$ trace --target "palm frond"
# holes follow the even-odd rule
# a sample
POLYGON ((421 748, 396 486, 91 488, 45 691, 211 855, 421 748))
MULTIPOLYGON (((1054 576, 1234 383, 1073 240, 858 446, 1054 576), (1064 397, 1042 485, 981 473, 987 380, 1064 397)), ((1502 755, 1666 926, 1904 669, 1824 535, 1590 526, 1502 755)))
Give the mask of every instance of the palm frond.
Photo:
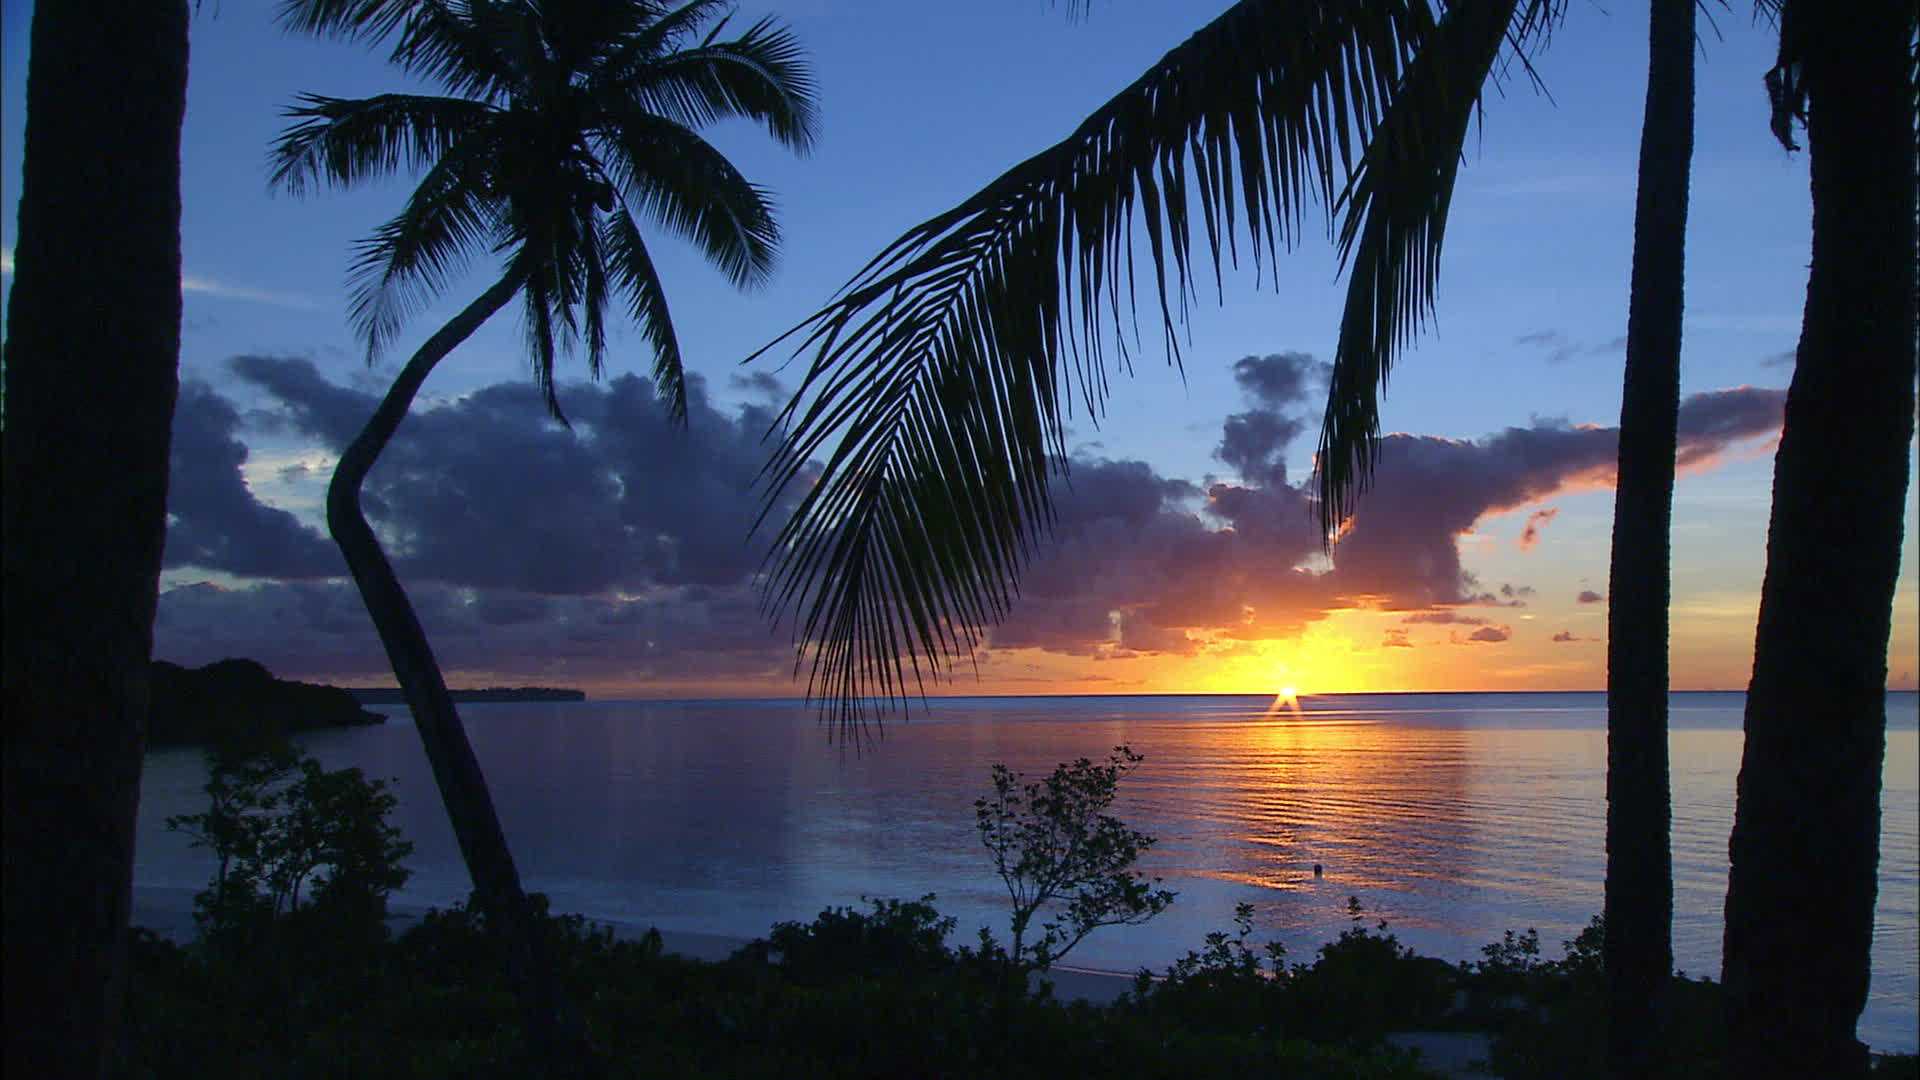
POLYGON ((687 414, 687 397, 682 357, 661 280, 637 226, 627 208, 623 204, 601 220, 608 267, 613 282, 628 297, 629 313, 654 351, 653 378, 657 394, 667 403, 672 422, 685 425, 687 414))
POLYGON ((363 99, 343 99, 303 93, 282 114, 297 122, 282 132, 269 152, 270 183, 295 195, 305 194, 311 184, 328 184, 344 187, 390 175, 401 170, 413 171, 430 165, 488 123, 498 111, 486 103, 447 97, 389 94, 363 99))
POLYGON ((809 153, 817 133, 818 111, 816 83, 804 50, 790 31, 769 18, 758 21, 736 40, 706 41, 697 46, 658 57, 611 63, 594 77, 593 92, 629 96, 643 108, 696 129, 732 116, 760 122, 776 140, 798 153, 809 153))
POLYGON ((1135 307, 1134 224, 1143 224, 1166 350, 1179 363, 1177 325, 1194 290, 1193 232, 1202 230, 1216 279, 1244 236, 1256 268, 1295 242, 1307 203, 1330 206, 1359 144, 1390 103, 1408 61, 1435 26, 1426 3, 1312 4, 1244 0, 1177 48, 1088 119, 1067 139, 1012 169, 963 204, 912 229, 876 256, 829 305, 786 336, 812 355, 800 392, 781 419, 790 425, 765 474, 769 510, 816 454, 830 449, 824 470, 775 538, 766 601, 775 612, 797 614, 799 653, 813 657, 809 691, 848 723, 857 722, 870 692, 890 705, 925 660, 950 667, 1006 607, 1034 541, 1051 522, 1049 475, 1064 459, 1064 424, 1074 396, 1097 418, 1107 386, 1107 347, 1130 363, 1122 313, 1135 307))
POLYGON ((522 85, 521 76, 499 46, 519 6, 490 0, 330 0, 282 0, 279 22, 293 32, 370 44, 396 38, 388 60, 406 71, 437 81, 451 94, 489 99, 503 97, 522 85))
POLYGON ((666 228, 696 244, 736 287, 759 286, 770 277, 777 259, 780 232, 767 192, 746 180, 727 158, 693 131, 677 123, 627 105, 619 111, 608 111, 596 135, 596 151, 611 181, 636 208, 666 228))
POLYGON ((685 42, 696 35, 707 21, 718 16, 721 24, 734 8, 733 0, 689 0, 684 5, 668 10, 649 10, 643 6, 615 9, 630 12, 631 22, 617 35, 618 46, 607 51, 596 65, 594 75, 598 85, 617 85, 645 65, 680 50, 685 42))
POLYGON ((479 134, 443 153, 425 175, 401 212, 360 243, 351 272, 353 283, 350 317, 365 343, 370 364, 392 341, 407 318, 429 303, 478 250, 498 243, 502 215, 488 172, 497 149, 492 140, 479 134))
POLYGON ((1412 63, 1341 198, 1340 254, 1350 273, 1316 465, 1322 535, 1328 544, 1370 483, 1379 448, 1380 400, 1396 354, 1409 345, 1432 315, 1443 238, 1456 177, 1473 116, 1504 45, 1513 42, 1522 57, 1526 39, 1546 33, 1558 16, 1537 6, 1521 11, 1518 0, 1449 7, 1430 43, 1412 63))

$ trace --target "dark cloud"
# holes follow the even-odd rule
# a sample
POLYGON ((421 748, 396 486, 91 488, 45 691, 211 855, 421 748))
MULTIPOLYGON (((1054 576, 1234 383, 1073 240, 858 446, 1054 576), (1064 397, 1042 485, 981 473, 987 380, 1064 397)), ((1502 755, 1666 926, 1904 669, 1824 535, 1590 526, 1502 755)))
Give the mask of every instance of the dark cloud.
POLYGON ((1384 631, 1385 636, 1381 644, 1383 648, 1410 648, 1415 647, 1408 637, 1408 631, 1403 629, 1389 628, 1384 631))
MULTIPOLYGON (((691 683, 783 676, 791 669, 792 655, 783 638, 769 633, 750 588, 671 587, 628 599, 617 595, 548 597, 424 584, 408 589, 441 663, 455 683, 504 679, 543 679, 584 683, 612 682, 691 683)), ((230 655, 249 655, 283 676, 391 683, 385 655, 351 583, 265 582, 240 589, 194 583, 163 592, 156 623, 156 656, 197 666, 230 655)))
MULTIPOLYGON (((744 582, 758 566, 761 552, 745 539, 760 507, 753 483, 767 452, 760 439, 773 419, 769 409, 752 405, 729 417, 711 406, 699 377, 689 379, 689 420, 684 430, 671 423, 646 379, 625 375, 601 385, 570 385, 562 390, 572 429, 547 420, 537 388, 526 382, 491 385, 448 404, 411 414, 367 480, 365 499, 368 516, 387 540, 402 578, 555 595, 577 595, 679 584, 726 585, 744 582)), ((305 359, 252 356, 236 359, 235 372, 274 398, 288 427, 339 451, 373 411, 373 397, 328 383, 305 359)))
POLYGON ((1587 640, 1574 635, 1571 631, 1562 631, 1553 635, 1551 640, 1555 643, 1570 643, 1579 642, 1587 640))
POLYGON ((1543 330, 1519 336, 1513 340, 1516 345, 1539 349, 1545 353, 1545 361, 1550 364, 1559 364, 1571 359, 1581 351, 1580 347, 1574 343, 1562 332, 1550 330, 1543 330))
POLYGON ((1307 404, 1311 393, 1324 386, 1330 374, 1330 366, 1303 352, 1285 352, 1263 356, 1246 356, 1233 365, 1234 379, 1254 408, 1225 418, 1215 457, 1232 467, 1246 484, 1264 487, 1284 486, 1287 480, 1285 466, 1280 456, 1287 446, 1306 429, 1307 417, 1287 411, 1307 404))
POLYGON ((1541 350, 1548 364, 1561 364, 1580 356, 1606 356, 1618 354, 1626 348, 1627 337, 1619 336, 1602 343, 1584 344, 1575 341, 1563 332, 1555 330, 1542 330, 1518 336, 1514 340, 1515 345, 1541 350))
POLYGON ((734 391, 758 395, 775 404, 784 404, 788 395, 787 390, 777 378, 764 371, 754 371, 743 375, 735 373, 728 377, 728 387, 734 391))
POLYGON ((344 573, 344 565, 330 541, 286 511, 259 503, 248 487, 242 469, 251 454, 238 436, 243 421, 234 406, 203 383, 191 381, 182 384, 174 415, 168 502, 169 523, 163 559, 165 568, 196 567, 221 570, 238 575, 289 578, 324 577, 344 573))
POLYGON ((1760 364, 1765 367, 1790 367, 1797 361, 1797 349, 1789 349, 1765 356, 1760 360, 1760 364))
POLYGON ((1451 610, 1419 612, 1408 615, 1401 620, 1402 624, 1427 624, 1483 626, 1489 623, 1488 619, 1476 616, 1463 615, 1451 610))
MULTIPOLYGON (((670 425, 648 381, 628 376, 599 385, 562 387, 572 429, 547 421, 538 392, 525 382, 492 386, 410 415, 369 479, 365 503, 450 670, 626 682, 734 677, 791 670, 789 638, 766 629, 752 591, 761 551, 744 539, 760 507, 755 483, 773 410, 757 405, 722 413, 698 379, 690 381, 688 428, 670 425)), ((1530 586, 1482 586, 1461 566, 1457 540, 1485 516, 1519 510, 1561 491, 1611 484, 1616 447, 1613 429, 1539 420, 1474 442, 1399 434, 1384 439, 1377 478, 1328 563, 1306 483, 1288 480, 1283 456, 1307 429, 1300 415, 1326 368, 1302 353, 1244 358, 1234 371, 1251 407, 1224 421, 1218 453, 1238 477, 1201 488, 1137 462, 1076 455, 1060 487, 1052 537, 1037 545, 1009 619, 989 634, 993 650, 1032 648, 1096 657, 1234 651, 1260 639, 1290 637, 1336 609, 1358 607, 1405 611, 1408 622, 1478 627, 1469 641, 1507 640, 1510 631, 1453 608, 1525 605, 1530 586)), ((161 598, 160 655, 196 662, 242 652, 294 673, 384 672, 384 659, 352 587, 337 576, 330 544, 291 515, 257 502, 240 481, 239 413, 207 390, 186 406, 180 490, 217 489, 221 497, 183 503, 169 541, 169 565, 192 564, 268 580, 248 588, 176 587, 161 598)), ((374 393, 332 384, 304 359, 246 356, 233 369, 268 400, 258 420, 336 454, 375 407, 374 393)), ((1681 410, 1682 459, 1704 465, 1736 441, 1777 431, 1781 392, 1744 388, 1691 398, 1681 410)), ((1383 647, 1413 647, 1405 630, 1393 630, 1383 647)))
MULTIPOLYGON (((1529 515, 1518 542, 1521 551, 1530 550, 1539 542, 1541 529, 1558 515, 1558 508, 1546 507, 1529 515)), ((1508 589, 1503 589, 1503 594, 1511 596, 1512 592, 1508 589)))
POLYGON ((1476 630, 1466 637, 1466 641, 1470 643, 1502 643, 1510 640, 1512 633, 1510 627, 1502 626, 1487 626, 1476 630))
MULTIPOLYGON (((1392 608, 1416 609, 1497 598, 1470 594, 1455 541, 1483 517, 1516 510, 1564 491, 1611 486, 1617 462, 1617 428, 1538 421, 1532 427, 1510 428, 1477 442, 1397 433, 1382 440, 1374 486, 1361 503, 1337 551, 1335 576, 1346 596, 1392 608)), ((1743 387, 1688 397, 1679 408, 1679 462, 1702 469, 1737 442, 1778 432, 1785 392, 1743 387)))
POLYGON ((1604 602, 1605 598, 1602 594, 1591 590, 1582 590, 1578 595, 1576 599, 1577 603, 1582 604, 1596 604, 1604 602))
POLYGON ((1252 402, 1267 409, 1281 409, 1307 402, 1312 392, 1324 386, 1331 374, 1331 365, 1314 359, 1309 353, 1290 351, 1263 356, 1247 356, 1235 362, 1233 369, 1235 381, 1252 402))

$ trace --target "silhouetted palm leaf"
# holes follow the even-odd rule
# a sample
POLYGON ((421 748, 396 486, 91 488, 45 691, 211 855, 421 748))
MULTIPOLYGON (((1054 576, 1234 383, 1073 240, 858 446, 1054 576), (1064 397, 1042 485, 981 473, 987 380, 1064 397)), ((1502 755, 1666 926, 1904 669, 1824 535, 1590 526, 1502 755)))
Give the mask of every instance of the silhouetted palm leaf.
POLYGON ((1516 0, 1491 3, 1456 4, 1447 11, 1431 40, 1412 63, 1341 197, 1339 247, 1343 266, 1350 271, 1316 466, 1321 531, 1329 543, 1371 480, 1379 442, 1379 404, 1395 354, 1413 341, 1432 312, 1443 238, 1455 180, 1471 121, 1506 42, 1524 64, 1519 42, 1546 34, 1559 17, 1558 3, 1532 3, 1522 11, 1516 0))
MULTIPOLYGON (((1244 0, 1175 49, 1055 146, 1015 167, 956 208, 922 223, 882 250, 828 306, 784 337, 812 356, 800 390, 784 414, 785 434, 766 474, 769 508, 818 454, 826 467, 776 537, 766 598, 771 611, 797 616, 798 663, 813 662, 807 691, 847 723, 858 723, 867 696, 897 701, 923 678, 972 653, 984 628, 1005 614, 1035 541, 1051 524, 1050 474, 1065 467, 1064 426, 1076 398, 1097 420, 1107 391, 1110 354, 1125 370, 1137 350, 1135 222, 1145 237, 1163 344, 1172 363, 1182 361, 1176 328, 1194 291, 1194 206, 1217 288, 1224 260, 1237 265, 1243 240, 1257 271, 1296 241, 1307 204, 1348 207, 1371 223, 1378 192, 1347 189, 1385 116, 1396 115, 1402 136, 1439 144, 1452 129, 1459 96, 1431 92, 1466 85, 1468 33, 1494 22, 1516 38, 1544 29, 1546 0, 1514 22, 1516 0, 1450 7, 1438 23, 1427 2, 1314 3, 1244 0), (1433 42, 1448 51, 1413 67, 1433 42)), ((1382 258, 1417 225, 1396 226, 1345 244, 1360 257, 1382 258)), ((1400 288, 1406 273, 1373 271, 1382 288, 1400 288)), ((1470 82, 1477 102, 1484 63, 1470 82)))

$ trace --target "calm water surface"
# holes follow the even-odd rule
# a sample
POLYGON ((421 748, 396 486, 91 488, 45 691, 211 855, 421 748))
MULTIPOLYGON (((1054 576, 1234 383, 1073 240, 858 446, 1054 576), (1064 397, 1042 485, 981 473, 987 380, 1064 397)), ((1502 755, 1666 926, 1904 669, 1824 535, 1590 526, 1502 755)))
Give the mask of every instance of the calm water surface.
MULTIPOLYGON (((1349 895, 1421 952, 1464 960, 1508 928, 1536 927, 1551 956, 1603 906, 1605 702, 1603 694, 1351 695, 1304 699, 1298 712, 1251 697, 945 699, 857 755, 827 742, 807 711, 792 703, 739 702, 468 705, 462 709, 528 886, 551 894, 556 908, 616 921, 746 937, 862 897, 934 894, 967 939, 980 924, 1005 937, 1005 895, 974 832, 972 805, 996 760, 1033 775, 1125 741, 1148 759, 1123 785, 1116 813, 1160 840, 1142 866, 1181 894, 1171 910, 1146 927, 1101 929, 1068 957, 1072 965, 1117 970, 1164 966, 1229 922, 1236 902, 1255 905, 1257 939, 1279 938, 1299 960, 1346 927, 1349 895)), ((1717 975, 1743 694, 1674 694, 1671 730, 1676 963, 1685 971, 1717 975)), ((1920 997, 1920 697, 1890 693, 1873 987, 1860 1036, 1878 1049, 1915 1051, 1920 997)), ((307 736, 302 743, 331 768, 353 765, 397 782, 399 824, 417 847, 403 903, 437 904, 466 895, 467 881, 411 722, 393 710, 387 726, 307 736)), ((206 883, 211 860, 162 827, 166 815, 202 810, 204 769, 194 750, 151 754, 144 779, 136 881, 148 897, 186 894, 206 883)))

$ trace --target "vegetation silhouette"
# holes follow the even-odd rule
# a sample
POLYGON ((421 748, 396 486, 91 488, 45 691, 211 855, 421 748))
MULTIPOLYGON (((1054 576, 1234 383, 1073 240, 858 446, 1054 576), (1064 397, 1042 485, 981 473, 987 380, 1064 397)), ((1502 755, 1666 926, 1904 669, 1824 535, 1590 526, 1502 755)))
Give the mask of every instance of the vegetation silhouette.
POLYGON ((190 744, 218 745, 239 738, 288 735, 303 730, 376 725, 385 722, 385 716, 363 709, 350 692, 340 688, 275 678, 263 665, 249 659, 229 658, 193 670, 161 660, 151 664, 148 747, 190 744))
POLYGON ((35 4, 29 36, 24 147, 4 364, 4 653, 0 708, 5 717, 4 789, 6 1062, 10 1074, 55 1077, 99 1076, 123 1011, 135 827, 147 706, 147 683, 161 559, 181 324, 180 157, 187 74, 189 12, 185 0, 122 0, 108 4, 35 4))
POLYGON ((1869 990, 1885 744, 1886 666, 1909 480, 1916 379, 1916 64, 1920 62, 1920 9, 1908 0, 1826 4, 1789 0, 1762 4, 1779 18, 1780 53, 1768 78, 1775 134, 1791 150, 1795 126, 1806 128, 1813 212, 1811 261, 1805 310, 1774 475, 1773 499, 1732 838, 1722 973, 1728 1001, 1730 1072, 1741 1075, 1863 1076, 1869 1059, 1854 1033, 1869 990))
POLYGON ((1010 946, 1005 955, 1010 974, 1023 979, 1029 970, 1045 971, 1101 926, 1141 925, 1163 912, 1176 897, 1172 891, 1156 887, 1132 867, 1156 840, 1107 813, 1117 793, 1119 781, 1145 758, 1121 744, 1099 765, 1086 758, 1059 765, 1043 780, 1022 783, 1024 778, 998 762, 991 767, 992 794, 975 801, 976 828, 1008 893, 1011 906, 1010 946), (1035 916, 1057 904, 1063 909, 1058 916, 1043 923, 1032 941, 1027 938, 1035 916))
POLYGON ((353 266, 352 318, 372 360, 395 341, 405 320, 438 294, 479 254, 504 260, 501 276, 413 353, 364 429, 344 451, 328 488, 327 518, 407 699, 489 925, 503 935, 509 966, 528 1010, 528 1036, 564 1061, 580 1057, 582 1034, 559 992, 484 780, 426 636, 361 507, 361 485, 434 366, 504 306, 520 296, 534 375, 553 417, 565 423, 553 381, 557 346, 584 342, 587 372, 598 377, 606 355, 606 311, 618 294, 654 354, 653 379, 673 416, 684 423, 686 406, 681 354, 660 280, 635 216, 689 240, 739 288, 760 285, 772 272, 780 234, 769 199, 695 130, 725 117, 749 118, 796 153, 810 149, 815 124, 814 81, 793 35, 769 17, 724 40, 728 4, 705 0, 673 7, 649 0, 603 3, 586 0, 285 0, 280 17, 293 30, 374 44, 392 41, 390 59, 402 72, 437 84, 445 95, 386 94, 357 101, 306 94, 286 111, 292 122, 272 149, 272 184, 297 195, 319 186, 348 187, 406 170, 422 177, 403 209, 360 244, 353 266))
MULTIPOLYGON (((1558 0, 1472 3, 1291 4, 1244 0, 1200 30, 1056 144, 888 245, 829 304, 782 338, 813 354, 767 477, 767 508, 821 451, 827 466, 777 534, 767 606, 797 616, 802 650, 814 650, 808 692, 854 726, 869 694, 896 701, 964 656, 1013 603, 1025 562, 1051 523, 1050 477, 1065 468, 1064 421, 1076 395, 1096 419, 1107 391, 1106 334, 1124 369, 1133 359, 1124 328, 1135 305, 1134 223, 1143 220, 1166 353, 1181 363, 1178 333, 1196 278, 1194 204, 1217 285, 1244 232, 1257 273, 1298 237, 1305 202, 1322 204, 1349 276, 1317 462, 1322 532, 1330 546, 1369 483, 1378 454, 1380 397, 1393 362, 1431 316, 1454 180, 1481 96, 1548 39, 1565 14, 1558 0)), ((1654 13, 1629 325, 1613 572, 1638 596, 1610 611, 1609 916, 1622 928, 1608 943, 1620 1068, 1637 1070, 1656 1038, 1657 996, 1672 968, 1668 769, 1666 764, 1667 616, 1687 181, 1691 153, 1693 13, 1690 0, 1667 0, 1654 13)))

